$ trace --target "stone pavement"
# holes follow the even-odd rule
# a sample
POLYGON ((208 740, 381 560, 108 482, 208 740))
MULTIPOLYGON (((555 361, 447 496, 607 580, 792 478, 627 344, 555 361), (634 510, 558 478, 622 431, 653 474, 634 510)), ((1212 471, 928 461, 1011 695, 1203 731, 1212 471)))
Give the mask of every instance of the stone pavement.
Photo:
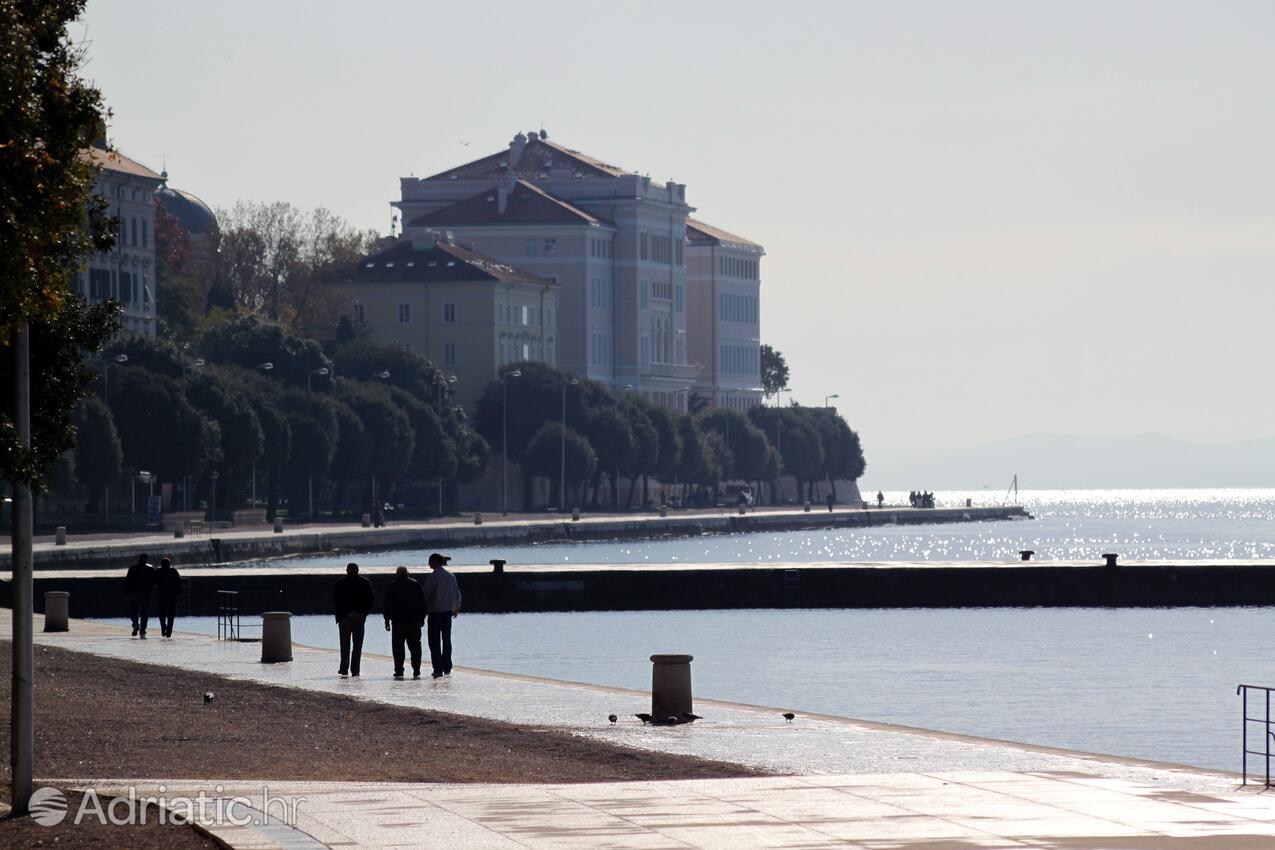
MULTIPOLYGON (((259 644, 219 643, 209 636, 179 633, 173 641, 131 639, 126 628, 73 620, 69 634, 36 634, 39 643, 148 663, 177 666, 283 686, 344 693, 353 697, 560 730, 623 745, 747 764, 790 776, 759 779, 560 786, 457 786, 269 784, 271 795, 312 796, 316 804, 302 809, 301 829, 328 846, 573 847, 848 847, 949 849, 973 847, 1139 848, 1275 848, 1275 797, 1237 791, 1237 777, 1176 766, 993 741, 869 722, 800 713, 791 725, 779 717, 779 709, 697 699, 701 722, 677 727, 645 727, 631 714, 649 710, 648 693, 459 668, 450 679, 393 681, 388 658, 365 655, 363 678, 338 679, 335 651, 296 646, 292 663, 262 665, 259 644), (613 727, 605 718, 611 711, 622 717, 613 727)), ((280 838, 249 831, 229 842, 236 847, 278 847, 280 838)), ((9 630, 10 611, 0 611, 0 634, 9 630)), ((169 789, 192 785, 175 776, 169 789)), ((93 782, 120 785, 119 778, 93 782)))
MULTIPOLYGON (((228 811, 245 826, 203 820, 203 827, 232 847, 248 850, 308 850, 312 848, 420 848, 596 850, 602 848, 649 850, 772 848, 861 848, 865 850, 959 850, 963 848, 1052 848, 1062 850, 1252 850, 1275 847, 1275 808, 1269 798, 1255 794, 1204 795, 1075 773, 950 772, 562 785, 453 785, 346 783, 227 783, 219 796, 244 798, 243 807, 228 811), (262 812, 296 827, 264 822, 262 812)), ((218 794, 213 782, 155 782, 63 780, 57 787, 90 787, 123 795, 176 797, 218 794)))

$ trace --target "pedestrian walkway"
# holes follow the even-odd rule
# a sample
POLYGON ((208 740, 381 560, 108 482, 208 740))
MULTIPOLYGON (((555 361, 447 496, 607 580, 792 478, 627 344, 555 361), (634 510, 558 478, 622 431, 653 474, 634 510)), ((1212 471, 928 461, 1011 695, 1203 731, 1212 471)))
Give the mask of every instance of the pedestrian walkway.
POLYGON ((218 792, 211 782, 158 782, 99 781, 88 783, 63 780, 61 787, 90 787, 118 794, 240 797, 246 802, 236 817, 259 822, 235 826, 205 818, 202 826, 228 845, 243 850, 307 850, 311 848, 413 848, 611 850, 751 850, 755 848, 897 850, 962 850, 1025 847, 1056 850, 1254 850, 1275 846, 1275 810, 1268 798, 1253 794, 1210 795, 1168 791, 1158 787, 1074 773, 979 771, 530 786, 330 783, 228 783, 218 792), (295 818, 293 832, 263 822, 263 809, 274 819, 295 818))
MULTIPOLYGON (((467 786, 229 782, 220 794, 260 797, 266 784, 272 797, 308 797, 299 809, 301 832, 330 847, 745 848, 923 848, 931 850, 983 847, 1160 850, 1275 847, 1275 797, 1239 790, 1236 776, 1110 756, 1100 756, 799 712, 791 724, 780 716, 781 709, 697 699, 698 722, 674 727, 648 727, 631 715, 649 709, 649 693, 460 668, 448 679, 394 681, 388 657, 365 654, 361 679, 339 679, 335 651, 297 646, 291 663, 262 665, 259 644, 220 643, 208 636, 178 633, 173 641, 131 639, 126 628, 73 620, 70 633, 36 634, 37 642, 112 657, 185 668, 276 685, 347 694, 351 697, 559 730, 622 745, 752 765, 782 775, 758 779, 539 786, 467 786)), ((232 846, 259 848, 315 846, 297 833, 283 843, 278 826, 265 830, 244 827, 220 836, 232 846)), ((154 787, 158 782, 74 777, 60 787, 154 787)), ((166 779, 169 796, 216 783, 166 779)), ((9 630, 10 611, 0 611, 0 630, 9 630)))

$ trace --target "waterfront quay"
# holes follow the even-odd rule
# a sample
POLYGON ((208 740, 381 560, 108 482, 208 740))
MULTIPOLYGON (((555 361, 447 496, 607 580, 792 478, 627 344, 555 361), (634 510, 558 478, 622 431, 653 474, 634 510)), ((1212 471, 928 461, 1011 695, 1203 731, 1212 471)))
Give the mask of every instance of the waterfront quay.
MULTIPOLYGON (((929 608, 1055 606, 1102 607, 1275 605, 1275 561, 1204 563, 1131 562, 1116 568, 1084 562, 1017 562, 987 562, 736 564, 509 565, 497 572, 493 567, 459 566, 452 568, 460 583, 467 613, 551 612, 623 610, 698 610, 764 608, 929 608)), ((244 616, 277 609, 299 614, 330 614, 332 585, 341 572, 296 567, 225 566, 186 569, 185 615, 217 615, 220 591, 235 591, 235 603, 244 616)), ((124 606, 120 574, 99 570, 36 570, 34 581, 38 611, 46 591, 69 591, 72 617, 122 617, 124 606)), ((364 568, 380 599, 393 574, 393 566, 364 568)), ((0 604, 9 605, 8 580, 0 581, 0 604)))
MULTIPOLYGON (((33 557, 36 570, 75 569, 123 570, 143 551, 155 558, 168 554, 180 565, 204 565, 340 551, 362 552, 391 549, 443 549, 481 545, 681 537, 718 534, 994 521, 1029 517, 1021 506, 916 509, 908 508, 819 508, 724 510, 675 512, 668 515, 583 515, 577 520, 561 516, 480 517, 472 516, 443 521, 394 523, 384 528, 369 528, 358 524, 284 525, 279 533, 265 527, 219 529, 195 536, 175 538, 172 533, 80 538, 68 537, 66 545, 57 545, 51 537, 35 543, 33 557)), ((10 570, 10 552, 0 552, 0 570, 10 570)))
MULTIPOLYGON (((568 784, 453 784, 202 779, 174 775, 147 779, 119 776, 40 777, 42 786, 97 789, 99 793, 181 796, 240 797, 261 808, 264 784, 273 798, 301 799, 293 826, 277 821, 239 825, 205 819, 200 827, 229 848, 369 848, 450 846, 472 848, 705 848, 860 848, 864 850, 1031 847, 1076 850, 1237 850, 1275 845, 1275 803, 1257 787, 1241 788, 1239 775, 1171 764, 1052 748, 802 712, 800 706, 759 706, 696 698, 696 723, 665 727, 644 725, 632 715, 650 709, 650 693, 457 667, 453 677, 401 682, 371 671, 389 669, 389 659, 365 652, 365 676, 337 679, 335 651, 295 645, 291 662, 262 664, 260 644, 219 642, 210 636, 176 632, 172 640, 133 641, 125 628, 73 620, 67 633, 42 633, 37 619, 36 643, 75 652, 227 677, 216 699, 232 700, 238 683, 254 682, 302 691, 337 692, 362 701, 520 724, 529 731, 552 730, 628 747, 738 763, 771 774, 752 778, 568 784)), ((0 629, 9 627, 9 612, 0 611, 0 629)))

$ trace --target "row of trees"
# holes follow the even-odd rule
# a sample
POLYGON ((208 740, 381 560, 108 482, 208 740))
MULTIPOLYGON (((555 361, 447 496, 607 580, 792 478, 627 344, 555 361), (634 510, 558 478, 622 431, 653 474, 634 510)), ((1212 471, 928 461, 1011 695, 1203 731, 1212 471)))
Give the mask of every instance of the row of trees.
POLYGON ((474 422, 480 434, 499 452, 507 434, 507 455, 523 469, 523 503, 531 504, 535 477, 549 481, 552 504, 600 507, 605 490, 610 492, 611 508, 619 510, 622 485, 627 482, 624 507, 635 507, 640 484, 642 506, 651 503, 651 478, 673 489, 676 500, 691 504, 712 502, 724 481, 750 482, 759 494, 769 484, 772 502, 780 499, 776 483, 781 475, 792 475, 810 498, 816 481, 856 480, 866 468, 858 436, 833 409, 801 407, 754 407, 747 412, 707 406, 705 399, 691 396, 688 415, 680 415, 629 392, 574 377, 541 363, 521 363, 506 369, 501 379, 488 386, 479 401, 474 422), (558 492, 565 480, 567 494, 558 492))
POLYGON ((246 317, 209 329, 192 346, 136 336, 113 340, 96 363, 101 372, 101 395, 83 400, 75 412, 81 442, 73 454, 63 455, 59 480, 75 480, 89 489, 88 511, 97 511, 104 493, 120 479, 122 469, 150 471, 160 482, 173 483, 170 509, 177 509, 187 495, 227 510, 242 506, 256 488, 263 497, 270 517, 286 502, 291 515, 306 514, 313 506, 333 513, 366 511, 376 498, 398 500, 436 504, 440 485, 479 479, 487 469, 488 449, 449 394, 441 375, 428 361, 402 347, 381 347, 344 335, 326 346, 287 333, 278 325, 246 317))

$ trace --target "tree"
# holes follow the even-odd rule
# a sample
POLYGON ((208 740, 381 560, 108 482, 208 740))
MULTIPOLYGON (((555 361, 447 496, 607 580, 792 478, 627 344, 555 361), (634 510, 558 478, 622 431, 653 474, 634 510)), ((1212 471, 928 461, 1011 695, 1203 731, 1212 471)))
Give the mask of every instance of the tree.
POLYGON ((757 481, 765 471, 769 458, 770 445, 765 434, 742 412, 725 408, 715 408, 700 417, 701 428, 713 431, 721 436, 728 455, 722 457, 724 477, 733 480, 757 481))
POLYGON ((780 391, 788 388, 789 374, 789 368, 782 353, 763 343, 760 348, 760 375, 764 395, 768 398, 774 396, 780 391))
POLYGON ((555 497, 554 502, 565 506, 567 501, 558 492, 564 472, 569 493, 572 486, 577 488, 577 505, 579 501, 579 488, 593 476, 597 461, 596 453, 585 438, 574 429, 568 428, 564 431, 561 421, 545 422, 529 442, 522 466, 526 475, 543 477, 551 482, 555 497))
POLYGON ((338 437, 329 473, 335 484, 331 508, 334 515, 344 509, 345 497, 351 482, 368 476, 372 458, 372 444, 364 436, 363 422, 349 405, 338 400, 334 406, 338 429, 338 437))
POLYGON ((813 482, 817 480, 822 473, 825 455, 818 427, 814 423, 807 409, 794 406, 780 410, 782 432, 781 452, 782 472, 792 475, 800 486, 804 483, 807 487, 807 499, 812 495, 813 482))
POLYGON ((338 384, 339 397, 358 415, 364 426, 364 438, 371 443, 372 449, 368 473, 384 485, 373 488, 373 481, 368 482, 365 505, 385 496, 386 488, 405 474, 411 460, 414 447, 414 436, 409 417, 391 401, 387 389, 380 387, 341 380, 338 384))
POLYGON ((217 459, 220 453, 218 430, 187 402, 177 381, 141 368, 122 368, 114 371, 110 385, 109 406, 123 446, 124 456, 132 466, 150 471, 162 481, 176 482, 187 475, 201 472, 217 459))
POLYGON ((823 476, 831 483, 832 495, 836 499, 836 480, 854 481, 861 477, 866 468, 866 464, 858 436, 834 409, 806 408, 819 430, 825 453, 823 476))
POLYGON ((245 316, 207 331, 203 336, 200 347, 204 357, 210 362, 239 366, 250 370, 257 369, 265 363, 270 363, 269 377, 283 381, 295 387, 306 387, 310 376, 320 369, 328 369, 330 375, 333 364, 317 341, 293 335, 280 325, 260 320, 255 316, 245 316))
MULTIPOLYGON (((618 478, 621 470, 633 468, 636 460, 637 445, 633 430, 626 418, 614 406, 588 411, 584 426, 584 434, 597 454, 598 466, 595 476, 606 475, 611 481, 612 510, 618 510, 618 478)), ((596 505, 598 495, 595 489, 594 499, 596 505)))
POLYGON ((699 428, 694 417, 688 415, 680 417, 678 424, 682 448, 681 461, 678 477, 681 482, 695 485, 699 487, 713 486, 721 479, 721 468, 713 447, 699 428))
POLYGON ((186 381, 186 399, 207 418, 217 423, 220 434, 221 455, 219 461, 221 492, 216 504, 228 509, 238 505, 251 488, 251 479, 247 474, 262 455, 265 440, 260 421, 247 396, 228 382, 218 370, 209 369, 191 374, 186 381))
POLYGON ((75 409, 74 420, 78 436, 78 443, 75 450, 75 469, 77 479, 87 487, 89 492, 88 512, 94 513, 99 509, 104 491, 118 480, 122 472, 123 454, 122 445, 109 410, 103 402, 95 397, 88 397, 75 409))
POLYGON ((198 329, 208 305, 208 292, 212 280, 200 275, 195 262, 195 251, 191 236, 175 216, 167 211, 163 204, 157 203, 155 207, 154 240, 155 245, 156 312, 161 334, 175 334, 185 338, 192 337, 198 329))

